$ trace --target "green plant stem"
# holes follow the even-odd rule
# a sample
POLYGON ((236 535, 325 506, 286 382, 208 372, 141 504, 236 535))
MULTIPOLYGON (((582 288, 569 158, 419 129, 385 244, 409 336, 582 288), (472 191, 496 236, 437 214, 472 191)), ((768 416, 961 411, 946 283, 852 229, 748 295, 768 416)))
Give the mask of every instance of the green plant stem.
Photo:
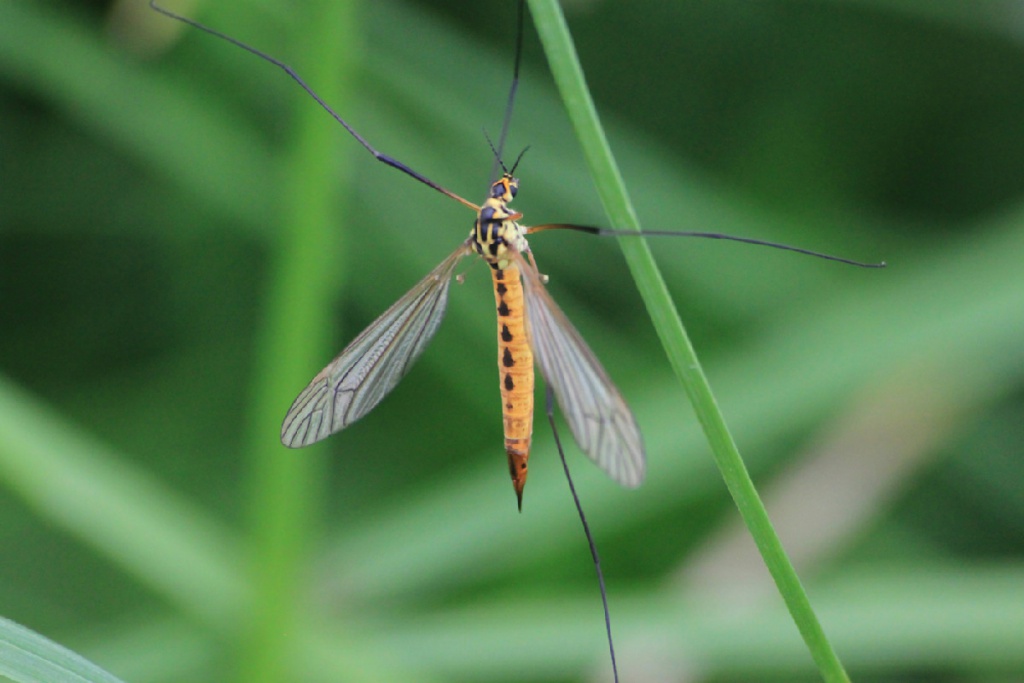
MULTIPOLYGON (((337 214, 338 128, 329 116, 295 88, 296 125, 281 196, 283 228, 271 249, 272 263, 264 323, 261 333, 254 375, 257 379, 248 452, 251 458, 250 508, 253 537, 252 558, 254 602, 240 658, 239 679, 247 683, 293 681, 297 643, 303 621, 304 587, 313 524, 320 516, 324 462, 315 449, 296 452, 287 450, 279 441, 279 426, 290 401, 327 355, 332 326, 328 315, 339 272, 335 248, 340 221, 337 214)), ((351 81, 351 53, 357 32, 354 26, 357 3, 321 2, 307 7, 301 31, 304 55, 302 74, 328 102, 344 102, 337 85, 351 81)))
MULTIPOLYGON (((796 624, 825 680, 837 683, 848 679, 811 606, 803 587, 776 534, 744 464, 647 244, 642 238, 620 238, 619 242, 666 353, 694 408, 726 484, 796 624)), ((566 24, 557 0, 530 0, 531 11, 557 85, 579 139, 604 206, 614 228, 640 230, 639 223, 600 123, 566 24)))

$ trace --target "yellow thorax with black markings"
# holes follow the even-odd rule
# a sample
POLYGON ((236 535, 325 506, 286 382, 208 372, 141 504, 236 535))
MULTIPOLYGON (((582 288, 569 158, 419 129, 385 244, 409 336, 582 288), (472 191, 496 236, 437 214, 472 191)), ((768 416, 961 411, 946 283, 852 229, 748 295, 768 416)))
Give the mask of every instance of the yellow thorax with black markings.
POLYGON ((524 253, 529 249, 525 238, 526 230, 516 222, 523 217, 521 213, 511 211, 507 204, 513 200, 518 190, 519 180, 507 172, 491 186, 490 194, 483 204, 470 234, 470 241, 475 250, 492 268, 503 270, 507 268, 510 260, 507 251, 509 243, 518 253, 524 253))

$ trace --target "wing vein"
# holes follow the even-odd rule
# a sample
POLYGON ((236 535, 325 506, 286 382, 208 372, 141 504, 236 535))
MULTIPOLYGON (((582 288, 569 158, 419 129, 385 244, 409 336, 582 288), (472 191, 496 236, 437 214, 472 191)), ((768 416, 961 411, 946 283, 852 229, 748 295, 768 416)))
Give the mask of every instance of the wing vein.
POLYGON ((281 441, 287 447, 301 447, 317 442, 346 427, 368 413, 396 386, 425 348, 436 332, 446 311, 448 292, 452 275, 459 261, 470 252, 464 243, 372 323, 315 377, 294 401, 282 424, 281 441))
POLYGON ((520 254, 515 254, 523 278, 527 317, 527 330, 541 372, 553 389, 560 408, 579 446, 589 458, 617 482, 628 487, 638 486, 645 476, 645 456, 643 442, 635 418, 599 361, 544 287, 541 277, 532 264, 520 254))

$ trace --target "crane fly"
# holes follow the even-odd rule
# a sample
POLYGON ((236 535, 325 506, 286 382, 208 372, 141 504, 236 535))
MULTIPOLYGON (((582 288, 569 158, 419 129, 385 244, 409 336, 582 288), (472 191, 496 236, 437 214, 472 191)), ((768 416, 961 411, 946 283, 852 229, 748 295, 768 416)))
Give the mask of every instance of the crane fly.
POLYGON ((449 286, 458 263, 475 252, 490 266, 497 312, 498 363, 507 463, 520 510, 528 471, 534 408, 534 366, 535 362, 550 387, 578 445, 588 457, 621 486, 637 487, 645 479, 645 450, 636 419, 600 362, 545 288, 546 277, 539 272, 526 236, 543 230, 564 229, 602 235, 694 236, 737 241, 788 250, 859 266, 878 267, 885 264, 866 264, 777 243, 716 233, 651 230, 625 231, 571 224, 521 225, 522 214, 508 207, 520 187, 514 173, 519 160, 508 170, 500 159, 517 85, 523 33, 523 1, 519 0, 515 68, 499 145, 491 148, 502 172, 479 207, 402 163, 378 151, 324 101, 290 66, 232 37, 149 2, 154 10, 233 44, 282 69, 375 158, 471 209, 477 215, 467 240, 370 325, 313 378, 293 402, 281 427, 281 442, 291 449, 310 445, 340 431, 367 414, 400 382, 435 334, 446 312, 449 286))
POLYGON ((285 446, 300 447, 315 443, 342 429, 369 412, 392 390, 423 350, 439 326, 446 309, 448 290, 454 269, 464 256, 476 253, 490 266, 497 310, 499 383, 502 399, 506 453, 512 481, 520 506, 528 471, 534 408, 534 360, 553 389, 568 424, 583 452, 618 483, 631 488, 640 485, 645 473, 644 447, 636 419, 592 351, 546 291, 525 236, 550 226, 524 227, 518 222, 522 215, 507 206, 517 193, 519 180, 513 176, 514 167, 493 184, 466 241, 366 329, 310 382, 294 401, 283 422, 281 437, 285 446))

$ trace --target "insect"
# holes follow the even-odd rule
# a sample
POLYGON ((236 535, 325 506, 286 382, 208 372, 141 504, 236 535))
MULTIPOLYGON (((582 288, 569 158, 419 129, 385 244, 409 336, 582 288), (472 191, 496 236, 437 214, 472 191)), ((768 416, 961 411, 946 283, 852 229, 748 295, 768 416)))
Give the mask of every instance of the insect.
POLYGON ((493 184, 465 242, 365 330, 311 381, 290 407, 282 427, 282 442, 289 447, 308 446, 342 429, 369 412, 399 381, 436 331, 445 312, 448 290, 454 269, 463 257, 475 252, 490 266, 497 310, 498 364, 504 422, 505 446, 513 486, 520 506, 528 471, 534 407, 534 360, 553 389, 577 443, 597 465, 623 486, 638 487, 645 474, 644 448, 636 419, 592 351, 546 291, 525 236, 548 227, 527 228, 519 224, 521 214, 508 208, 520 185, 512 167, 493 184))
POLYGON ((236 39, 149 2, 154 10, 229 42, 282 69, 375 158, 471 209, 477 215, 468 237, 458 248, 370 325, 312 379, 291 405, 281 427, 281 442, 292 449, 312 444, 340 431, 367 414, 399 383, 436 333, 446 312, 449 287, 456 267, 464 257, 476 253, 490 266, 497 310, 498 363, 506 455, 519 509, 528 473, 534 406, 534 363, 554 391, 557 402, 576 441, 585 454, 615 481, 629 488, 641 484, 646 470, 644 445, 636 419, 604 368, 545 288, 546 277, 538 270, 526 236, 545 230, 566 229, 602 235, 657 235, 711 237, 768 246, 861 266, 868 265, 785 245, 715 233, 664 231, 622 231, 570 224, 521 225, 522 214, 509 207, 520 186, 514 174, 520 159, 508 170, 500 159, 517 85, 523 30, 523 1, 519 0, 515 69, 499 145, 491 148, 502 171, 479 206, 450 191, 401 162, 378 151, 312 90, 290 66, 236 39))

